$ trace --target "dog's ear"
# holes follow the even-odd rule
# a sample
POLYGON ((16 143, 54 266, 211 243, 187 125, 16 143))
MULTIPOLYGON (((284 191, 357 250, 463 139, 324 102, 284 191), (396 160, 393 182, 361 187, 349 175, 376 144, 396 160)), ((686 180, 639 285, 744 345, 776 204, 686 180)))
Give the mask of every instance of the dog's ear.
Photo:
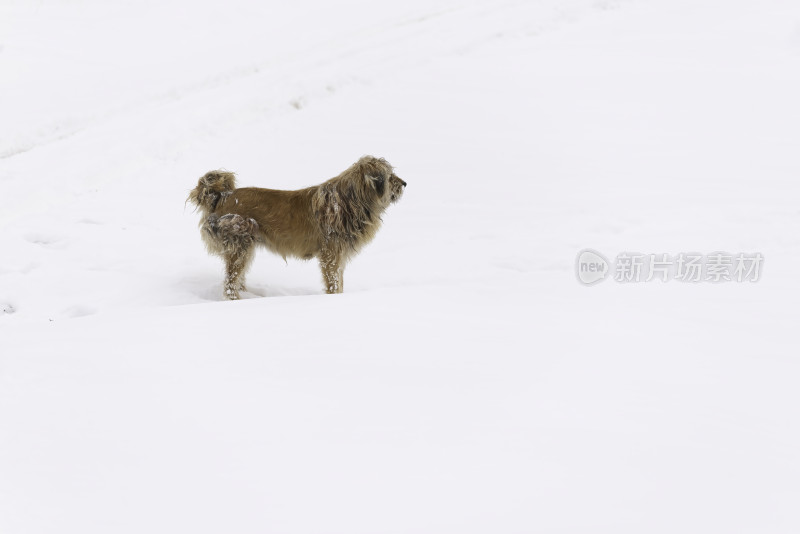
POLYGON ((367 180, 377 193, 378 197, 382 197, 385 193, 386 179, 385 175, 382 173, 378 173, 375 175, 366 175, 367 180))

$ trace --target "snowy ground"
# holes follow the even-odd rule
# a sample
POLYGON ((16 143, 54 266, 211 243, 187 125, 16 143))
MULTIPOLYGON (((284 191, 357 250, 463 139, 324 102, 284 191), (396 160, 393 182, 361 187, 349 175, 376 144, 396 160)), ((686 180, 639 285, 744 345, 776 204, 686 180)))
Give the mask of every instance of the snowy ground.
POLYGON ((800 290, 800 158, 800 6, 792 0, 606 0, 339 2, 308 0, 284 5, 250 2, 5 1, 0 6, 0 423, 0 532, 4 534, 231 533, 779 533, 800 531, 800 367, 795 298, 800 290), (317 265, 259 254, 243 301, 221 302, 221 263, 206 255, 185 195, 205 171, 221 167, 238 172, 239 184, 291 189, 318 183, 337 174, 365 153, 386 157, 409 184, 404 199, 389 210, 377 239, 347 269, 344 295, 324 296, 317 265), (603 283, 586 288, 575 279, 575 254, 586 247, 613 257, 619 253, 760 252, 766 260, 758 283, 603 283))

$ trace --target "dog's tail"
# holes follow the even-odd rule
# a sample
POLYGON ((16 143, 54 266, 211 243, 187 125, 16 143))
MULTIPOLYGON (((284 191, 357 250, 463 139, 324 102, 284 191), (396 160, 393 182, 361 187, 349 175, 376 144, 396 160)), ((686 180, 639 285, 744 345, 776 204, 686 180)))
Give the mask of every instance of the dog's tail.
POLYGON ((197 185, 190 193, 186 202, 190 201, 206 213, 213 212, 220 198, 236 189, 235 177, 235 173, 219 170, 210 171, 200 178, 197 185))

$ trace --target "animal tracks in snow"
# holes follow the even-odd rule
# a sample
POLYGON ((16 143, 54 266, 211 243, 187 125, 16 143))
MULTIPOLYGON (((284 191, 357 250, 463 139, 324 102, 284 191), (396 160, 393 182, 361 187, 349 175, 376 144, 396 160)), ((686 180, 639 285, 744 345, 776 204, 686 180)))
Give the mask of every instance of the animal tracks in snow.
POLYGON ((36 232, 30 232, 25 235, 25 240, 30 243, 49 248, 64 248, 65 244, 65 239, 63 236, 36 232))

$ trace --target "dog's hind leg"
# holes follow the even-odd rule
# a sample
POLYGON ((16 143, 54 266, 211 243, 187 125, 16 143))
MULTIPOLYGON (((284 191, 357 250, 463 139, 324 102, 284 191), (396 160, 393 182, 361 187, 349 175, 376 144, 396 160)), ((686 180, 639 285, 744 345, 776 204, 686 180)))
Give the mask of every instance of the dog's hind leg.
POLYGON ((239 291, 244 289, 244 280, 246 271, 253 257, 253 249, 251 246, 249 249, 238 251, 225 255, 225 269, 224 292, 225 297, 231 300, 238 300, 240 297, 239 291))
POLYGON ((244 288, 244 281, 247 270, 253 258, 258 225, 254 219, 247 219, 237 214, 228 214, 221 217, 210 216, 204 226, 204 230, 210 235, 214 248, 214 252, 222 256, 225 263, 224 296, 232 301, 240 298, 239 291, 244 288))

